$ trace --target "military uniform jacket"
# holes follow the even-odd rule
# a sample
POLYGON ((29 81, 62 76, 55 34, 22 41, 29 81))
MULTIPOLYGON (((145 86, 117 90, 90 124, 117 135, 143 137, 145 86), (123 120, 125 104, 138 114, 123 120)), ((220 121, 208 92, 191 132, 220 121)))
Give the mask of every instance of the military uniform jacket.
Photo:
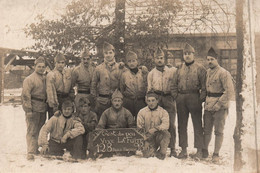
POLYGON ((94 72, 91 85, 91 94, 94 96, 98 96, 98 94, 107 95, 112 95, 113 92, 117 89, 119 89, 119 84, 122 72, 124 70, 119 68, 119 64, 115 62, 112 66, 109 67, 104 61, 103 63, 97 66, 94 72))
POLYGON ((147 105, 146 107, 140 110, 137 116, 137 127, 145 129, 145 132, 148 132, 149 130, 154 128, 159 131, 168 130, 169 128, 169 116, 168 112, 164 109, 162 107, 158 106, 158 108, 152 111, 152 109, 151 111, 147 105))
POLYGON ((78 91, 89 91, 90 93, 90 90, 92 78, 94 71, 94 67, 91 65, 87 68, 86 69, 83 63, 80 63, 80 65, 74 68, 72 72, 72 81, 71 79, 72 86, 73 88, 76 84, 77 86, 78 91))
POLYGON ((189 66, 186 66, 184 62, 181 67, 178 69, 173 81, 172 89, 171 90, 173 98, 177 99, 176 98, 178 94, 178 93, 187 92, 193 92, 200 91, 200 99, 201 101, 205 101, 206 95, 206 70, 202 65, 195 62, 189 66))
POLYGON ((59 105, 57 97, 57 93, 63 93, 68 94, 71 88, 71 70, 67 68, 64 68, 61 74, 56 68, 50 72, 48 73, 46 81, 47 91, 47 101, 50 107, 54 107, 59 105))
POLYGON ((208 93, 224 93, 219 97, 211 97, 207 96, 206 98, 205 105, 205 110, 212 111, 212 107, 217 104, 220 106, 220 109, 227 109, 229 106, 229 101, 232 95, 233 93, 234 95, 234 90, 232 78, 231 74, 226 70, 223 68, 219 66, 218 66, 213 69, 209 69, 207 70, 206 87, 208 93))
POLYGON ((122 128, 131 128, 135 126, 135 124, 134 119, 131 113, 127 109, 123 107, 118 111, 116 111, 113 107, 109 107, 111 108, 106 109, 102 114, 98 124, 97 129, 105 129, 122 128))
POLYGON ((50 139, 56 141, 54 142, 60 143, 61 139, 64 135, 68 135, 68 137, 72 139, 82 134, 84 134, 85 131, 83 126, 79 118, 72 116, 72 117, 67 119, 62 115, 58 116, 54 116, 49 120, 47 122, 41 129, 39 134, 38 143, 39 146, 47 146, 48 144, 48 135, 50 132, 50 139))
POLYGON ((85 129, 85 130, 87 133, 93 130, 95 129, 90 129, 93 127, 90 127, 90 123, 95 123, 95 127, 97 125, 98 121, 96 113, 95 113, 91 111, 88 113, 88 114, 83 116, 82 114, 78 114, 78 116, 80 119, 85 129))
POLYGON ((24 82, 23 83, 23 88, 21 97, 22 99, 22 105, 25 112, 45 112, 47 107, 46 100, 46 81, 45 76, 37 74, 38 73, 34 72, 32 74, 25 78, 24 82), (36 99, 40 99, 41 100, 36 100, 36 99), (37 98, 35 99, 32 98, 37 98))
POLYGON ((138 72, 135 74, 128 69, 123 72, 120 82, 120 90, 124 96, 125 97, 133 99, 140 98, 144 98, 146 93, 147 83, 147 74, 144 74, 141 69, 138 69, 138 72))
POLYGON ((175 74, 177 69, 174 67, 168 68, 170 67, 165 66, 163 72, 160 71, 155 68, 151 70, 148 74, 147 80, 148 84, 148 91, 152 90, 157 91, 161 91, 168 94, 171 92, 171 87, 173 80, 173 78, 175 74))

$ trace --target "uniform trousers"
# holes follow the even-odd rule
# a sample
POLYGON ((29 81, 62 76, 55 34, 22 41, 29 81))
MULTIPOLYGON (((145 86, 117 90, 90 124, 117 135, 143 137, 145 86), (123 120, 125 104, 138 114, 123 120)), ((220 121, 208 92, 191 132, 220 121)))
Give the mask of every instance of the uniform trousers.
POLYGON ((188 146, 188 142, 187 129, 189 114, 191 114, 194 132, 194 147, 197 148, 202 149, 203 147, 203 138, 202 117, 202 103, 200 99, 199 93, 197 93, 183 94, 179 93, 177 99, 176 98, 177 110, 178 124, 179 142, 179 146, 183 148, 189 147, 188 146))
POLYGON ((159 147, 159 152, 162 154, 166 154, 167 149, 170 142, 171 135, 170 134, 167 130, 162 130, 164 131, 156 131, 150 138, 145 141, 144 148, 142 152, 143 152, 143 156, 147 158, 155 155, 159 147))
POLYGON ((169 146, 169 148, 175 148, 176 138, 176 127, 175 123, 176 119, 176 105, 175 101, 173 101, 172 97, 169 95, 165 96, 159 96, 158 102, 160 106, 166 110, 168 112, 169 116, 170 125, 169 127, 169 131, 171 135, 169 146))
POLYGON ((218 111, 206 111, 205 109, 204 116, 204 147, 207 151, 210 142, 213 128, 214 125, 215 135, 215 146, 214 153, 219 153, 219 151, 222 145, 223 139, 223 134, 225 123, 226 118, 228 114, 228 110, 226 109, 222 109, 218 111))
POLYGON ((26 115, 27 134, 26 132, 27 149, 27 153, 33 154, 37 154, 38 150, 38 138, 41 127, 43 126, 46 120, 46 112, 32 112, 32 117, 27 117, 26 115))
POLYGON ((64 150, 63 149, 70 151, 72 158, 79 159, 81 159, 83 155, 83 139, 82 135, 80 135, 72 139, 68 138, 66 143, 59 143, 51 139, 49 141, 49 150, 48 154, 52 155, 61 156, 64 154, 64 150))

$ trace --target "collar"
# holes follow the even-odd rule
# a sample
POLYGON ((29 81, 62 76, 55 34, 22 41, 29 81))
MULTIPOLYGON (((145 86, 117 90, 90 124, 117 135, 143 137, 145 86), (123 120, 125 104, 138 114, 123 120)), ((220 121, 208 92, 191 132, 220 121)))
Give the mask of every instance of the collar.
POLYGON ((105 59, 104 58, 104 62, 106 65, 107 66, 111 68, 112 67, 116 64, 115 58, 115 56, 113 60, 109 62, 105 59))
POLYGON ((113 104, 111 107, 113 111, 118 112, 122 110, 122 105, 119 109, 115 109, 113 106, 113 104))
POLYGON ((215 70, 219 69, 220 65, 217 65, 217 66, 213 68, 214 69, 208 68, 212 71, 216 71, 215 70))
POLYGON ((192 62, 188 63, 185 62, 186 67, 187 66, 191 66, 195 61, 193 60, 192 62))
POLYGON ((131 69, 129 68, 132 73, 137 74, 138 72, 138 68, 137 67, 133 69, 131 69))
POLYGON ((165 69, 165 65, 161 66, 156 66, 156 69, 161 72, 163 72, 165 69))
POLYGON ((89 63, 88 67, 85 67, 84 63, 82 62, 81 61, 80 65, 82 68, 87 70, 89 68, 90 64, 89 63))
POLYGON ((155 111, 158 107, 159 106, 158 103, 156 107, 152 109, 148 106, 148 107, 150 111, 155 111))
POLYGON ((72 117, 72 113, 69 117, 65 117, 62 112, 62 116, 67 120, 71 118, 72 117))

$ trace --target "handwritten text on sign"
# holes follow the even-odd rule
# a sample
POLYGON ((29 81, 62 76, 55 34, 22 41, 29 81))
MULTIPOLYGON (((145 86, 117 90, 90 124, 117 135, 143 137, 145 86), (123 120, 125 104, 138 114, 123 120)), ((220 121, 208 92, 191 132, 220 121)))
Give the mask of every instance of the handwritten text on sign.
POLYGON ((93 143, 98 153, 103 152, 111 152, 130 151, 143 150, 144 143, 143 132, 141 129, 129 128, 125 128, 121 129, 113 129, 95 130, 93 133, 93 143))

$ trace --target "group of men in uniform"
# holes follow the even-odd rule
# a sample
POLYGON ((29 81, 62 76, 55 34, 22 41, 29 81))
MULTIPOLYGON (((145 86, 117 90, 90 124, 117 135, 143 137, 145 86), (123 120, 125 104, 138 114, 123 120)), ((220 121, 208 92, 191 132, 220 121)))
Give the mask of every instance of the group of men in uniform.
POLYGON ((213 161, 219 161, 219 152, 223 139, 223 133, 225 122, 228 112, 228 104, 233 88, 232 78, 229 72, 219 66, 217 54, 212 47, 208 52, 207 61, 210 68, 206 71, 205 67, 194 60, 195 49, 187 43, 184 48, 184 63, 178 68, 166 66, 164 51, 158 47, 154 54, 155 67, 149 73, 145 66, 138 66, 138 58, 136 52, 130 51, 125 56, 125 64, 116 62, 114 46, 105 41, 103 48, 104 62, 96 67, 92 66, 91 55, 88 50, 84 49, 81 55, 81 64, 73 69, 66 68, 66 58, 60 52, 55 58, 55 68, 45 76, 45 60, 41 57, 35 60, 35 71, 24 80, 22 95, 23 108, 26 114, 27 132, 27 159, 32 160, 35 154, 39 154, 38 147, 42 147, 41 154, 62 155, 64 148, 70 151, 73 158, 80 159, 86 158, 86 149, 91 156, 91 142, 90 132, 96 129, 130 128, 134 127, 141 128, 145 130, 143 157, 155 156, 160 159, 165 159, 167 148, 170 148, 170 156, 184 159, 188 157, 187 149, 188 145, 187 129, 188 119, 190 113, 194 129, 194 146, 198 152, 191 157, 200 159, 209 157, 208 147, 211 137, 213 125, 215 129, 215 149, 212 157, 213 161), (178 155, 175 148, 176 138, 176 111, 178 120, 179 145, 182 149, 178 155), (205 101, 204 116, 202 116, 202 105, 205 101), (49 119, 45 125, 47 108, 49 119), (48 141, 48 134, 51 135, 48 141))

